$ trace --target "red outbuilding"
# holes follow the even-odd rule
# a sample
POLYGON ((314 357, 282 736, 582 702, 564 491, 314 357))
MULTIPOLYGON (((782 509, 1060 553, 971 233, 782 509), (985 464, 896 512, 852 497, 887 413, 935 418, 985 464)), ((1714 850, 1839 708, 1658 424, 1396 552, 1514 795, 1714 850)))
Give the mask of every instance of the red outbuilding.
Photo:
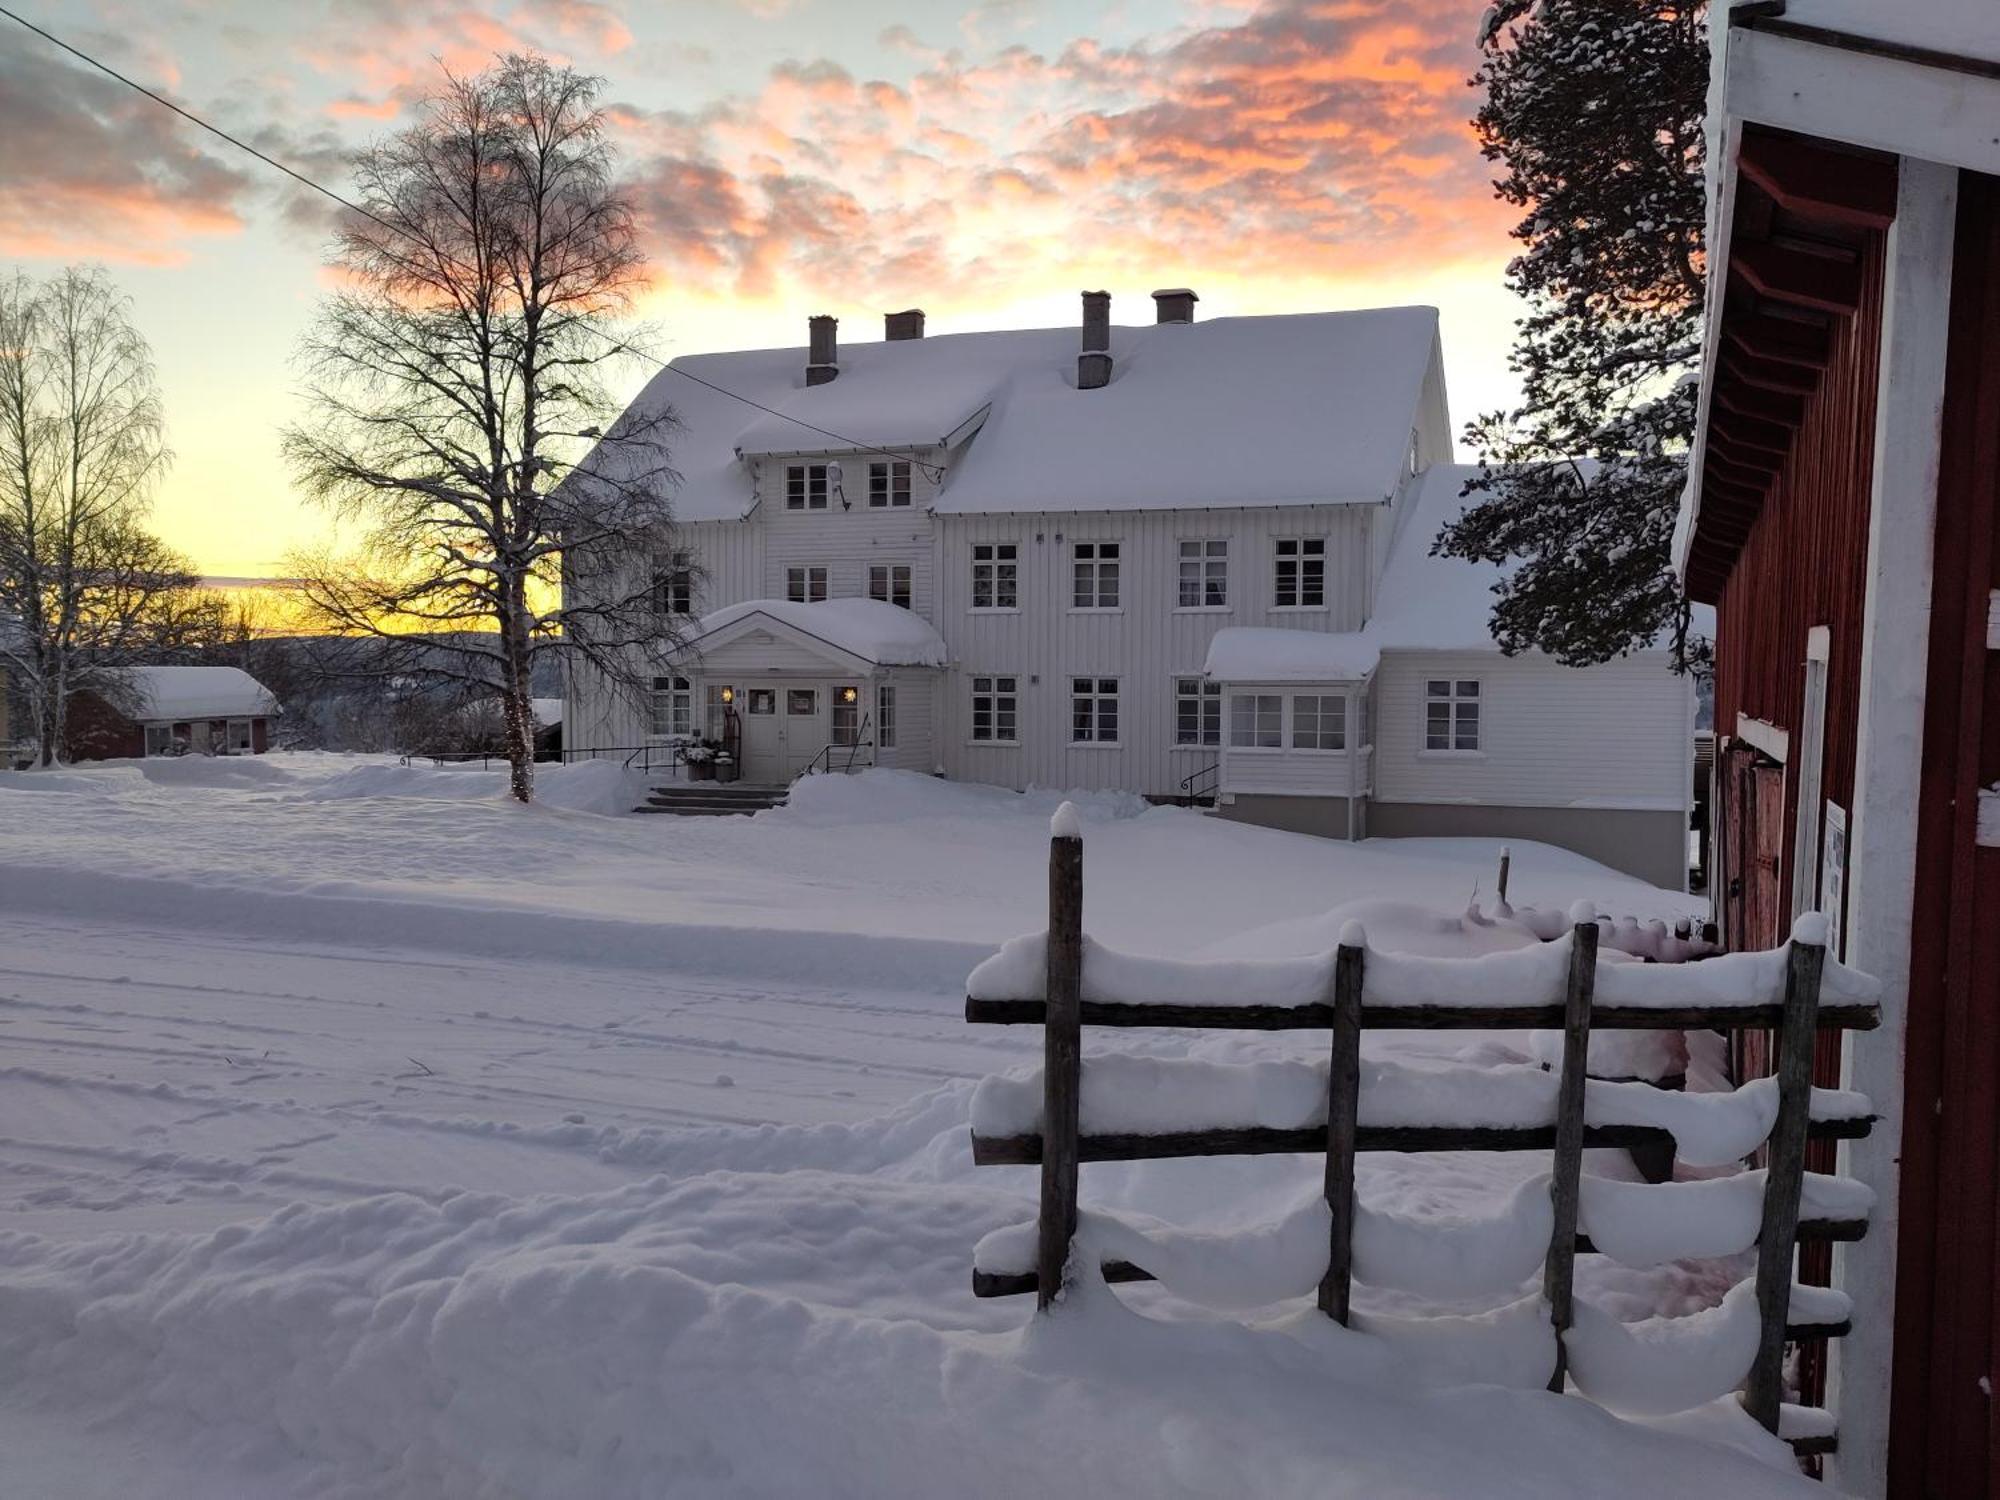
MULTIPOLYGON (((1838 1430, 1827 1476, 1853 1494, 1911 1500, 1972 1500, 2000 1495, 2000 1407, 1994 1402, 2000 1305, 2000 793, 2000 711, 2000 4, 1971 0, 1888 6, 1856 0, 1762 0, 1712 12, 1710 296, 1701 422, 1676 552, 1690 594, 1717 607, 1715 903, 1732 947, 1773 947, 1800 911, 1827 911, 1839 957, 1885 981, 1882 1028, 1822 1044, 1819 1082, 1867 1092, 1881 1121, 1868 1140, 1842 1145, 1840 1169, 1874 1186, 1881 1198, 1863 1241, 1801 1250, 1801 1279, 1831 1280, 1854 1300, 1850 1332, 1831 1344, 1800 1348, 1800 1398, 1832 1407, 1838 1430)), ((1743 1073, 1762 1071, 1762 1047, 1748 1044, 1736 1060, 1743 1073)))
POLYGON ((234 667, 149 666, 130 669, 117 694, 85 692, 73 696, 67 713, 66 754, 70 761, 200 754, 262 754, 270 748, 270 722, 279 710, 271 693, 247 673, 234 667))

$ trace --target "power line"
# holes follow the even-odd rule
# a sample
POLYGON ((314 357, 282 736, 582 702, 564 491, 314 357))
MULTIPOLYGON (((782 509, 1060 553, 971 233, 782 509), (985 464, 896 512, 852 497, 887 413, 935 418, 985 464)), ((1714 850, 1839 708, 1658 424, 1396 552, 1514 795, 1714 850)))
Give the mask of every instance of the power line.
MULTIPOLYGON (((392 223, 303 173, 247 143, 28 20, 1 4, 0 14, 91 67, 327 199, 428 250, 433 248, 408 229, 392 223)), ((848 446, 851 450, 876 453, 914 463, 934 484, 941 479, 944 468, 924 463, 912 453, 905 453, 858 441, 846 435, 806 421, 706 379, 641 350, 599 328, 584 323, 581 327, 605 341, 609 346, 757 410, 848 446)))

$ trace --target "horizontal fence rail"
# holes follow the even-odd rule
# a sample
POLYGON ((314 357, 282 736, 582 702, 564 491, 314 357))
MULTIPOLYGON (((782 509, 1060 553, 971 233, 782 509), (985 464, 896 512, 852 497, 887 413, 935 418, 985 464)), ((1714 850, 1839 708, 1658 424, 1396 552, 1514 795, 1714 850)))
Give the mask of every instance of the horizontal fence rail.
MULTIPOLYGON (((1482 1151, 1551 1153, 1552 1231, 1543 1262, 1542 1293, 1556 1342, 1552 1390, 1565 1390, 1575 1255, 1600 1252, 1579 1225, 1584 1150, 1612 1148, 1672 1157, 1675 1133, 1661 1124, 1591 1123, 1586 1117, 1588 1047, 1592 1030, 1776 1030, 1776 1112, 1760 1194, 1754 1287, 1760 1337, 1740 1397, 1751 1417, 1776 1434, 1784 1412, 1783 1353, 1787 1342, 1841 1337, 1850 1332, 1845 1298, 1794 1287, 1794 1248, 1801 1242, 1852 1241, 1866 1234, 1865 1192, 1842 1179, 1814 1178, 1817 1209, 1805 1209, 1807 1142, 1863 1138, 1873 1125, 1864 1100, 1831 1095, 1824 1118, 1813 1118, 1812 1058, 1818 1032, 1878 1025, 1871 984, 1843 969, 1844 987, 1822 1000, 1826 967, 1823 922, 1803 919, 1784 955, 1781 994, 1728 992, 1725 972, 1776 976, 1775 969, 1711 970, 1681 1004, 1675 985, 1632 976, 1617 993, 1656 996, 1662 1004, 1599 1002, 1598 920, 1586 907, 1572 911, 1565 971, 1546 1000, 1499 1004, 1468 1003, 1462 981, 1433 1004, 1370 997, 1366 935, 1350 923, 1324 972, 1323 996, 1283 1004, 1085 999, 1088 942, 1083 933, 1083 843, 1074 810, 1065 805, 1052 824, 1047 941, 1037 965, 1043 996, 968 995, 965 1018, 972 1023, 1044 1026, 1040 1118, 1027 1130, 1026 1100, 985 1117, 1017 1128, 973 1133, 974 1161, 981 1165, 1040 1166, 1041 1188, 1033 1265, 975 1266, 972 1289, 980 1298, 1035 1294, 1040 1309, 1054 1308, 1078 1268, 1072 1261, 1081 1163, 1209 1156, 1323 1153, 1330 1240, 1316 1299, 1322 1313, 1350 1322, 1355 1226, 1355 1159, 1362 1152, 1482 1151), (1090 1027, 1328 1031, 1325 1116, 1294 1125, 1210 1124, 1201 1129, 1086 1130, 1082 1031, 1090 1027), (1551 1118, 1527 1124, 1365 1123, 1361 1118, 1360 1032, 1369 1029, 1542 1029, 1563 1033, 1551 1118)), ((1130 1252, 1096 1267, 1106 1282, 1127 1284, 1155 1278, 1130 1252)), ((1790 1441, 1800 1455, 1833 1452, 1837 1439, 1818 1422, 1790 1441)), ((1205 987, 1181 972, 1171 987, 1182 996, 1205 987)), ((1405 961, 1402 981, 1384 987, 1407 992, 1414 969, 1405 961)), ((1016 965, 1020 990, 1035 987, 1016 965)))

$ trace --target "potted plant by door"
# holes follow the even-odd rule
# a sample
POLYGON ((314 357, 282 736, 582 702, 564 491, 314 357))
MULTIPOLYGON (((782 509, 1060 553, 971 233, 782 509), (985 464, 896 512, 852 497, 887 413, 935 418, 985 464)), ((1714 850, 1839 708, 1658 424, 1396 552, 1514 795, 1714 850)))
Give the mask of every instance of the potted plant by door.
POLYGON ((706 742, 698 742, 684 749, 683 759, 686 766, 687 778, 692 781, 714 780, 716 776, 716 749, 706 742))

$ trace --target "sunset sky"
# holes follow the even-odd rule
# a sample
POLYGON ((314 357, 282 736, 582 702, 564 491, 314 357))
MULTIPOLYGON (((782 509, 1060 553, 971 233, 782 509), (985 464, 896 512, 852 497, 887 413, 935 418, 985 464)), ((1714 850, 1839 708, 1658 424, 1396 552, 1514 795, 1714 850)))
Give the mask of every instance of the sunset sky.
MULTIPOLYGON (((532 47, 604 76, 655 279, 643 310, 662 354, 803 343, 808 313, 838 315, 845 338, 879 338, 881 311, 921 305, 932 332, 1071 323, 1081 288, 1109 288, 1115 321, 1150 322, 1153 287, 1194 285, 1202 317, 1419 302, 1441 307, 1454 422, 1510 397, 1505 351, 1516 309, 1499 284, 1512 243, 1469 128, 1475 27, 1486 0, 931 0, 6 0, 7 7, 344 193, 348 150, 391 128, 444 66, 475 70, 499 51, 532 47)), ((39 274, 72 260, 103 261, 129 291, 160 368, 175 464, 158 495, 155 525, 211 575, 268 576, 327 523, 295 495, 277 451, 279 426, 296 415, 291 356, 325 280, 326 205, 0 17, 0 259, 39 274)))

